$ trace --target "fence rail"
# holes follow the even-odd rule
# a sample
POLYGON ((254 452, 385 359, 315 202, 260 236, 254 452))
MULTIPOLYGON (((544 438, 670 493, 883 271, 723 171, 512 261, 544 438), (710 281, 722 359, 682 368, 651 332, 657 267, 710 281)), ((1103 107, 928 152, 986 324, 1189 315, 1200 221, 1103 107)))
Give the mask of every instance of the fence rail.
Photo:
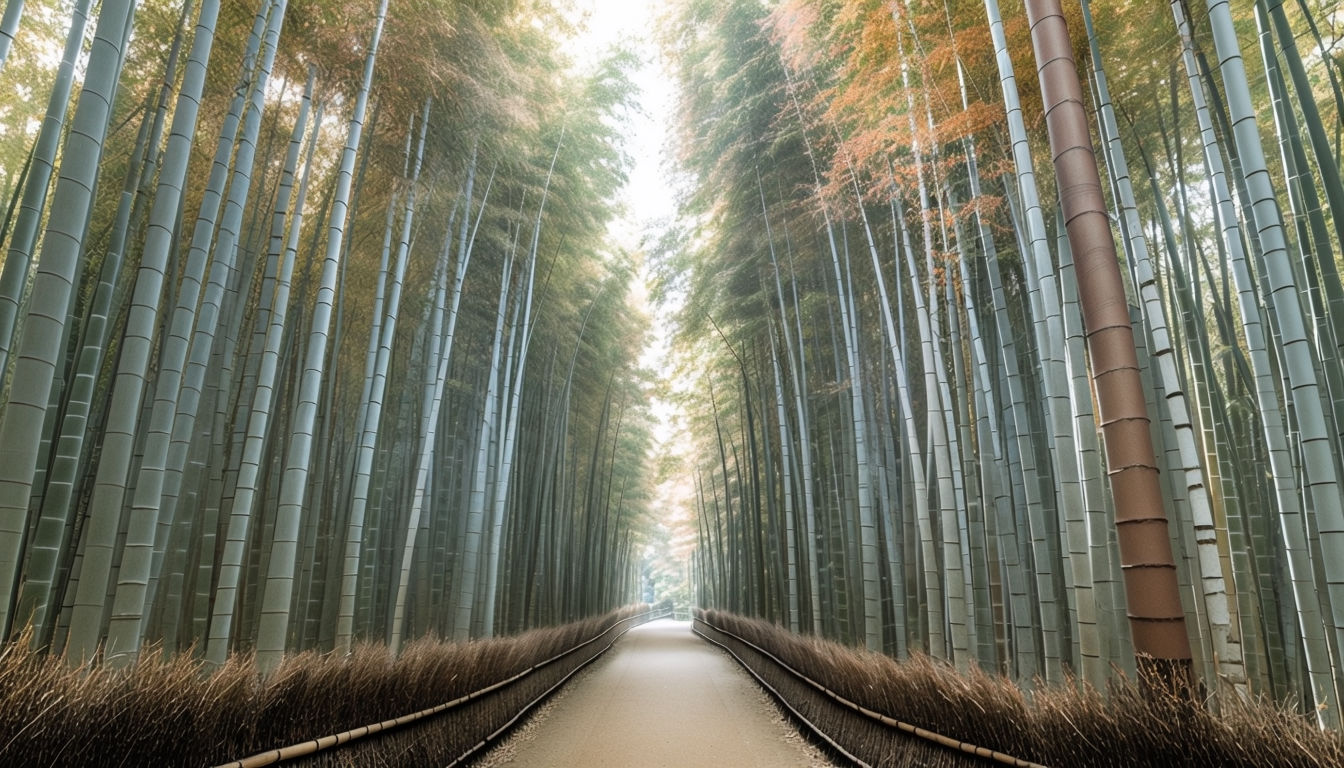
POLYGON ((220 764, 215 768, 259 768, 333 749, 366 737, 391 731, 432 717, 499 692, 545 668, 601 640, 619 629, 606 645, 572 669, 557 682, 526 703, 508 721, 447 764, 451 767, 459 765, 504 733, 523 716, 581 670, 605 653, 625 632, 641 623, 667 617, 672 612, 660 608, 614 621, 611 626, 590 638, 498 682, 432 707, 397 717, 254 754, 241 759, 220 764))
POLYGON ((748 647, 782 670, 816 691, 836 705, 859 715, 868 720, 954 751, 1016 768, 1048 768, 1046 766, 946 736, 924 728, 895 719, 851 701, 795 669, 769 651, 750 641, 701 617, 696 617, 693 631, 699 636, 729 653, 786 708, 815 734, 839 753, 857 765, 869 768, 870 764, 846 749, 801 712, 730 646, 711 637, 700 629, 701 625, 748 647))

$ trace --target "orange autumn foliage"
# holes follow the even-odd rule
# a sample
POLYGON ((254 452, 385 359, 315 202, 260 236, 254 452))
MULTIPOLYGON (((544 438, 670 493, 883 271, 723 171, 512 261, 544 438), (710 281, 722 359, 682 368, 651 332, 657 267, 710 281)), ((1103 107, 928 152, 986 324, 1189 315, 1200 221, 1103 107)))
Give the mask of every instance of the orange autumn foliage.
MULTIPOLYGON (((892 182, 911 192, 915 187, 915 172, 901 170, 917 144, 930 171, 940 175, 939 162, 964 162, 962 140, 984 136, 994 137, 986 144, 997 153, 997 135, 993 132, 1002 121, 1003 109, 990 49, 989 32, 983 21, 983 7, 976 3, 959 3, 957 8, 935 3, 894 3, 883 0, 784 0, 769 17, 768 26, 786 68, 794 74, 796 96, 807 101, 806 112, 814 129, 822 129, 836 146, 825 171, 827 196, 843 196, 856 174, 867 198, 880 199, 889 194, 892 182), (962 107, 963 80, 969 104, 962 107)), ((1024 27, 1016 23, 1020 43, 1029 46, 1024 27)))

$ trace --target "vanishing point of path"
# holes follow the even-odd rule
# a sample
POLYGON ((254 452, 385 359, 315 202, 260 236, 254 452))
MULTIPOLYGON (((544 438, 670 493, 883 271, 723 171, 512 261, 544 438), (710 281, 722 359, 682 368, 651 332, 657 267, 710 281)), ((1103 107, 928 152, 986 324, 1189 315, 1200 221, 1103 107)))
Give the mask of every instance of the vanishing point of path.
POLYGON ((691 632, 689 623, 661 619, 633 629, 589 669, 565 686, 556 698, 483 761, 490 768, 509 766, 532 768, 644 768, 710 766, 744 768, 822 768, 833 765, 802 738, 750 676, 729 657, 691 632))

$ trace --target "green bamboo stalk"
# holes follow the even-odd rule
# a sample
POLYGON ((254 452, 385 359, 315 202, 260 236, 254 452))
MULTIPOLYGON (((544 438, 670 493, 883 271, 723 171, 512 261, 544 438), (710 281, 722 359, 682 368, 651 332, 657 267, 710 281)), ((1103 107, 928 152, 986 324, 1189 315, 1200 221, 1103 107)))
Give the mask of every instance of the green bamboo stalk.
MULTIPOLYGON (((212 49, 219 4, 217 0, 206 0, 202 5, 186 66, 155 195, 141 258, 141 274, 150 280, 149 288, 161 293, 183 199, 188 162, 195 135, 199 105, 212 49), (146 267, 158 271, 147 274, 146 267)), ((106 650, 110 658, 118 658, 117 651, 126 651, 123 661, 133 660, 141 640, 142 617, 146 609, 145 594, 154 539, 161 485, 145 477, 144 469, 136 483, 132 514, 118 579, 117 599, 113 603, 106 650)), ((152 466, 166 457, 169 428, 156 433, 151 422, 146 456, 153 456, 141 466, 152 466), (155 437, 160 437, 161 449, 155 450, 155 437)), ((163 371, 174 363, 165 352, 161 361, 160 383, 167 379, 175 400, 177 380, 163 371)), ((181 359, 186 357, 185 333, 181 338, 181 359)), ((171 418, 174 404, 169 402, 165 415, 171 418)), ((156 415, 162 413, 156 398, 156 415)))
MULTIPOLYGON (((326 370, 327 342, 345 236, 356 152, 360 143, 374 68, 389 1, 381 0, 375 19, 360 86, 356 96, 337 175, 317 301, 313 309, 309 344, 297 396, 298 400, 285 461, 277 520, 286 520, 276 526, 284 530, 295 529, 305 501, 308 477, 312 466, 312 443, 319 399, 326 370)), ((259 638, 265 636, 267 652, 273 654, 277 639, 286 637, 293 603, 292 582, 297 563, 282 556, 268 574, 259 627, 259 638)))
POLYGON ((15 346, 17 356, 8 402, 0 419, 0 637, 8 636, 12 623, 17 574, 27 527, 29 501, 42 431, 58 367, 63 362, 68 310, 81 265, 81 253, 93 201, 92 191, 95 185, 113 98, 134 12, 135 0, 108 0, 101 8, 88 69, 65 146, 23 330, 15 346))
POLYGON ((405 209, 402 219, 402 228, 387 297, 386 314, 378 328, 380 335, 371 384, 357 456, 354 496, 346 542, 345 557, 337 622, 336 641, 338 650, 348 651, 353 638, 356 579, 361 559, 360 544, 369 491, 368 486, 373 449, 378 436, 383 402, 386 396, 389 362, 399 314, 403 286, 410 246, 410 234, 414 219, 419 175, 423 160, 430 104, 427 100, 421 115, 419 141, 411 174, 409 178, 405 209))
MULTIPOLYGON (((1065 362, 1058 356, 1065 347, 1057 292, 1036 185, 1034 169, 1021 110, 1013 67, 1008 51, 997 0, 985 0, 1008 119, 1018 190, 1024 209, 1028 247, 1023 250, 1023 267, 1027 275, 1034 308, 1037 347, 1046 358, 1042 376, 1051 428, 1051 452, 1060 507, 1078 510, 1082 505, 1076 462, 1070 447, 1072 426, 1068 423, 1070 413, 1065 362)), ((1052 564, 1051 524, 1038 504, 1029 510, 1041 613, 1045 678, 1049 683, 1062 680, 1065 638, 1058 621, 1052 564)))
MULTIPOLYGON (((1344 636, 1344 549, 1344 501, 1341 497, 1330 436, 1325 430, 1326 421, 1315 371, 1315 356, 1303 326, 1303 317, 1282 226, 1282 218, 1264 158, 1257 121, 1252 108, 1248 82, 1226 0, 1209 0, 1208 13, 1221 66, 1234 139, 1251 199, 1250 213, 1263 248, 1269 294, 1273 296, 1273 311, 1282 335, 1282 353, 1305 460, 1303 482, 1309 488, 1319 529, 1327 582, 1325 592, 1331 615, 1329 622, 1335 637, 1336 655, 1344 636)), ((1328 705, 1317 710, 1317 718, 1325 725, 1338 722, 1336 686, 1324 671, 1332 664, 1308 646, 1314 657, 1309 663, 1314 700, 1328 705)), ((1310 570, 1292 575, 1306 591, 1316 592, 1303 582, 1310 579, 1310 570)), ((1300 593, 1299 609, 1303 611, 1307 595, 1300 593)), ((1296 528, 1285 520, 1285 535, 1296 528)))
MULTIPOLYGON (((27 284, 33 251, 41 224, 68 112, 76 63, 82 48, 91 0, 77 0, 72 7, 71 26, 68 31, 45 114, 24 173, 19 211, 9 235, 5 261, 0 271, 0 378, 9 367, 11 353, 19 342, 17 322, 27 284)), ((12 22, 17 26, 17 13, 22 11, 23 0, 10 0, 6 7, 6 15, 0 26, 10 21, 10 11, 16 12, 12 22)))
POLYGON ((4 64, 13 42, 17 35, 24 7, 24 0, 8 0, 3 16, 0 20, 0 69, 4 64))

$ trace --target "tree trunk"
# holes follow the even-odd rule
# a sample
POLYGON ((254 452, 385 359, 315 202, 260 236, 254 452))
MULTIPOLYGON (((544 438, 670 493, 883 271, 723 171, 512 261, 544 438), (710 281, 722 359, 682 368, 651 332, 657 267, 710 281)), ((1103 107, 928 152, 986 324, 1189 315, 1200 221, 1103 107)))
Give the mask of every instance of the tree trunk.
POLYGON ((1099 409, 1116 503, 1117 527, 1136 654, 1166 681, 1179 686, 1190 685, 1191 652, 1178 587, 1167 524, 1125 294, 1089 134, 1070 38, 1057 0, 1028 0, 1027 6, 1051 146, 1068 236, 1078 267, 1080 301, 1084 315, 1099 409))

